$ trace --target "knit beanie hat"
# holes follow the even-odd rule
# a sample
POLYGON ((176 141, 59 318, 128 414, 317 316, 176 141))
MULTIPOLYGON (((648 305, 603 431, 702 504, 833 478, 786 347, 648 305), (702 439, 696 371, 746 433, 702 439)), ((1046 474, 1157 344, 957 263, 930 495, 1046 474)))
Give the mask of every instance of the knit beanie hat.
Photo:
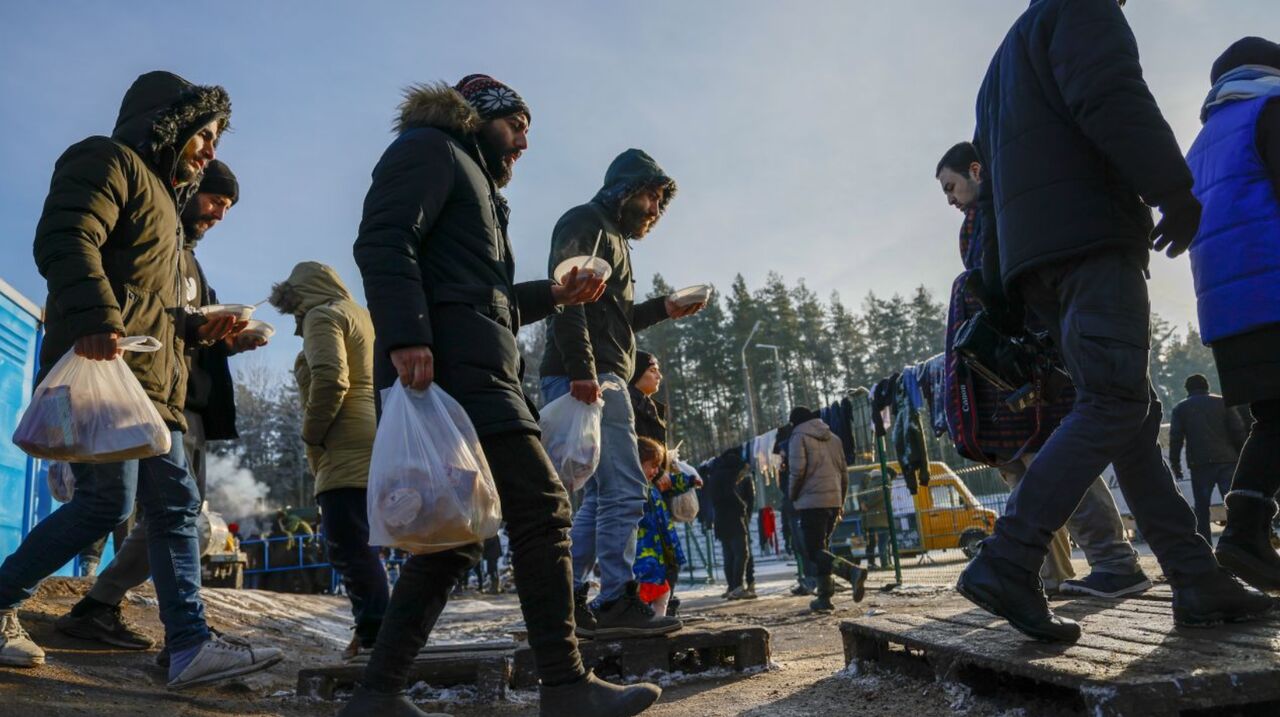
POLYGON ((802 406, 796 406, 790 411, 789 420, 792 426, 797 426, 819 416, 809 409, 802 406))
POLYGON ((1280 68, 1280 44, 1258 37, 1251 36, 1240 39, 1231 45, 1212 65, 1210 79, 1215 85, 1223 75, 1243 65, 1261 65, 1280 68))
POLYGON ((201 192, 222 195, 230 198, 233 206, 238 200, 238 183, 236 177, 224 162, 214 159, 209 162, 205 167, 198 191, 201 192))
POLYGON ((481 74, 473 74, 465 77, 454 87, 476 110, 482 119, 491 120, 523 112, 531 122, 531 113, 527 104, 515 90, 487 75, 481 74))
POLYGON ((632 376, 628 385, 634 385, 644 374, 650 367, 656 363, 656 359, 654 355, 648 352, 641 350, 637 350, 635 364, 632 376))

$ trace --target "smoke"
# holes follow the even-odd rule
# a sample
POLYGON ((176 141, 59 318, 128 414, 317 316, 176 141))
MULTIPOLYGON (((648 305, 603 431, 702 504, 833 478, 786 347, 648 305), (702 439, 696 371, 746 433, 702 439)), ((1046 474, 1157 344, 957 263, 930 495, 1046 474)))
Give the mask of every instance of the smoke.
POLYGON ((207 498, 211 510, 218 512, 229 522, 243 522, 260 511, 259 502, 268 497, 269 489, 267 485, 255 479, 252 471, 241 467, 236 457, 213 454, 208 454, 206 467, 207 481, 207 498))

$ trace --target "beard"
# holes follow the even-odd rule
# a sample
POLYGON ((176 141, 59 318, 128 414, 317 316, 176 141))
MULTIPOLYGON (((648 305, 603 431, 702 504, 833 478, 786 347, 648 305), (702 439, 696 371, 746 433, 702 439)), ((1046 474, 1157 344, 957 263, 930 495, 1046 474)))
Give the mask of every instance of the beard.
POLYGON ((514 165, 509 165, 503 160, 519 151, 513 148, 499 148, 487 137, 485 132, 481 131, 476 135, 480 149, 481 155, 488 170, 498 188, 504 188, 512 179, 514 165))
POLYGON ((183 230, 183 234, 185 242, 196 242, 203 238, 206 230, 198 225, 202 222, 215 221, 214 217, 200 214, 197 206, 197 200, 193 197, 185 207, 180 218, 183 230))
POLYGON ((654 225, 650 222, 651 217, 645 210, 631 201, 623 202, 620 211, 620 218, 619 225, 624 235, 637 239, 643 238, 654 225))

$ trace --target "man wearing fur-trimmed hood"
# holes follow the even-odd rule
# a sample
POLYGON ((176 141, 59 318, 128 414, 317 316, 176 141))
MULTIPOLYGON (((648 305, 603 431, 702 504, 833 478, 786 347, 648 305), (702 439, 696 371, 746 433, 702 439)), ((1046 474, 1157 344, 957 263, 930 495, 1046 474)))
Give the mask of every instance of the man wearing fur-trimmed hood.
MULTIPOLYGON (((522 363, 515 336, 520 326, 544 318, 562 306, 597 300, 604 287, 599 279, 574 272, 561 284, 551 281, 514 282, 514 261, 507 233, 508 207, 498 189, 510 181, 515 163, 528 146, 529 107, 513 89, 485 75, 469 75, 452 88, 441 83, 408 88, 396 128, 398 135, 375 166, 354 251, 376 332, 375 387, 383 390, 398 380, 412 390, 424 390, 436 382, 463 406, 475 427, 498 490, 510 540, 517 587, 541 683, 541 714, 635 715, 647 708, 661 693, 655 685, 613 686, 584 670, 573 633, 572 579, 569 546, 570 509, 567 495, 541 445, 535 411, 521 390, 522 363)), ((410 668, 455 585, 478 562, 483 547, 479 543, 410 558, 402 568, 359 690, 339 715, 390 715, 417 717, 423 715, 404 694, 410 668)), ((376 508, 379 498, 371 487, 368 503, 376 508)))
POLYGON ((179 211, 216 153, 216 144, 230 117, 230 101, 223 87, 197 86, 170 72, 156 71, 139 76, 125 95, 112 137, 93 136, 72 146, 58 159, 33 246, 37 267, 48 283, 45 341, 41 351, 42 377, 68 350, 90 360, 113 360, 121 353, 120 338, 140 334, 157 338, 163 347, 152 353, 124 352, 124 360, 173 433, 168 454, 117 463, 71 463, 77 486, 73 499, 40 523, 0 568, 0 664, 28 667, 44 663, 44 655, 17 623, 16 606, 32 594, 41 580, 130 516, 136 498, 145 511, 150 562, 169 654, 169 687, 176 689, 233 677, 266 668, 283 657, 278 649, 256 649, 211 634, 204 618, 196 521, 201 502, 183 451, 186 369, 183 359, 185 342, 222 340, 234 327, 234 318, 186 323, 184 303, 179 293, 181 239, 179 211))
POLYGON ((702 305, 679 306, 664 296, 634 304, 634 281, 629 242, 646 236, 664 212, 677 190, 675 181, 644 151, 630 148, 615 158, 606 171, 603 186, 591 201, 565 212, 553 230, 549 266, 552 276, 565 260, 594 254, 609 265, 605 296, 593 305, 567 308, 550 320, 546 349, 540 366, 542 399, 547 403, 567 394, 588 404, 603 400, 601 464, 586 486, 582 505, 575 517, 572 536, 575 584, 575 619, 579 634, 603 637, 664 634, 680 628, 681 622, 673 617, 658 617, 639 599, 633 575, 637 528, 644 511, 648 486, 638 453, 635 419, 626 386, 635 366, 635 333, 669 318, 679 318, 696 312, 702 305), (588 578, 598 559, 601 575, 600 593, 594 603, 587 603, 588 578), (620 388, 601 392, 602 385, 620 388))

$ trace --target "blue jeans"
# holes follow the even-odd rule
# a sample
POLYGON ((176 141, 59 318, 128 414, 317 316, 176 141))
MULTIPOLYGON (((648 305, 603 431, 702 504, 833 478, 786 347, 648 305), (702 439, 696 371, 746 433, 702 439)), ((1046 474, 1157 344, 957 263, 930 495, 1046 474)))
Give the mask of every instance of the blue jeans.
MULTIPOLYGON (((627 583, 633 580, 638 524, 643 515, 647 482, 639 460, 633 410, 628 392, 624 389, 603 391, 601 464, 583 488, 583 501, 573 520, 571 535, 575 589, 587 581, 595 564, 600 563, 601 585, 597 604, 614 600, 624 595, 627 583)), ((541 395, 546 403, 569 393, 570 378, 562 376, 548 376, 541 379, 541 395)), ((598 377, 602 387, 608 382, 625 387, 627 383, 612 374, 602 374, 598 377)))
POLYGON ((130 516, 137 498, 145 518, 150 563, 168 647, 175 651, 201 644, 210 637, 200 596, 200 567, 196 523, 200 502, 195 480, 190 476, 184 454, 182 433, 174 431, 169 454, 119 463, 71 465, 77 484, 72 500, 39 522, 14 553, 0 565, 0 609, 13 609, 34 593, 40 582, 78 554, 85 546, 103 537, 130 516))

